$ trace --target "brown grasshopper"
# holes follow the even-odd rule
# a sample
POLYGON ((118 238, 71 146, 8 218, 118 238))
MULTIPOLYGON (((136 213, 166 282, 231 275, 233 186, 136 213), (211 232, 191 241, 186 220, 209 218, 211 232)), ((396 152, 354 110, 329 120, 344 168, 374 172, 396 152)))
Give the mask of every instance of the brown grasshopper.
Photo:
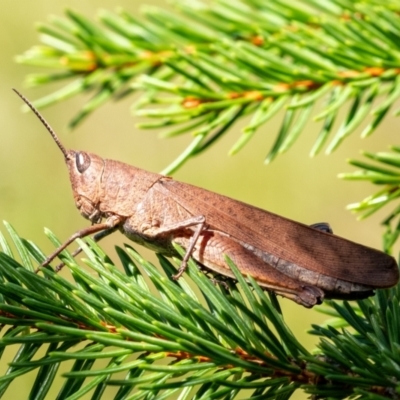
POLYGON ((260 286, 293 300, 306 307, 311 307, 322 302, 324 298, 361 299, 372 295, 374 289, 393 287, 399 280, 398 266, 394 258, 382 252, 350 241, 332 234, 329 225, 324 223, 308 226, 274 214, 264 210, 204 189, 176 181, 168 177, 140 169, 118 161, 104 159, 94 154, 81 151, 66 150, 50 126, 28 100, 16 91, 38 117, 48 130, 64 156, 69 172, 75 203, 81 214, 91 221, 93 225, 75 233, 41 264, 47 265, 74 240, 94 233, 97 240, 119 229, 131 240, 168 256, 176 255, 173 243, 180 244, 186 251, 177 274, 173 278, 178 279, 185 270, 188 259, 192 256, 201 266, 223 276, 234 277, 225 259, 225 254, 233 261, 243 275, 253 277, 260 286))

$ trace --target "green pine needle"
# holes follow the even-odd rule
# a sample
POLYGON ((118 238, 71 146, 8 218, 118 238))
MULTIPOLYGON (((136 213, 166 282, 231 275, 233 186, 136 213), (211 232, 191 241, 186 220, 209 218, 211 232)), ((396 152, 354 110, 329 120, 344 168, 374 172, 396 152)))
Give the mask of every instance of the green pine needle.
POLYGON ((141 122, 141 128, 162 128, 174 124, 173 131, 161 131, 161 136, 173 136, 177 134, 204 134, 205 146, 191 146, 166 169, 169 173, 205 150, 216 140, 214 132, 228 132, 227 122, 218 118, 236 106, 246 106, 246 111, 235 122, 248 114, 252 117, 239 140, 231 147, 230 154, 236 154, 270 118, 289 100, 289 107, 276 136, 274 145, 266 159, 267 163, 290 148, 302 135, 309 120, 324 120, 324 125, 311 150, 312 157, 325 146, 334 121, 339 119, 340 127, 326 148, 328 154, 337 149, 353 131, 369 117, 371 121, 364 127, 361 136, 366 137, 376 130, 400 95, 398 68, 400 57, 398 46, 400 32, 396 30, 399 7, 396 2, 384 7, 372 0, 360 2, 338 2, 331 6, 322 6, 313 0, 302 0, 295 6, 287 0, 272 4, 241 0, 208 2, 200 0, 193 2, 175 1, 172 12, 156 7, 144 8, 139 18, 122 9, 118 14, 105 10, 99 12, 100 24, 69 9, 65 18, 53 17, 50 23, 38 25, 41 43, 17 57, 17 62, 52 70, 46 73, 26 77, 29 85, 40 85, 57 81, 66 81, 65 86, 33 103, 38 107, 44 107, 88 91, 93 95, 69 124, 74 128, 105 103, 134 91, 140 95, 134 108, 136 115, 158 118, 158 122, 141 122), (353 104, 346 117, 337 117, 340 110, 349 100, 353 104), (298 123, 290 129, 289 118, 295 108, 298 112, 298 123), (322 108, 313 115, 312 110, 322 103, 322 108), (371 109, 373 100, 377 105, 371 109))

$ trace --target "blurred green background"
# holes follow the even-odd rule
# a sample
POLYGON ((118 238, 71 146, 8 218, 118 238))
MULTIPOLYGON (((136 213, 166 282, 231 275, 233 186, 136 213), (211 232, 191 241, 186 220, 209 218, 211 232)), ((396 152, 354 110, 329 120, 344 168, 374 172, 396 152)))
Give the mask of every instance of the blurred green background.
MULTIPOLYGON (((385 212, 359 223, 345 208, 346 204, 360 200, 377 189, 366 183, 340 181, 336 177, 337 173, 352 170, 345 162, 346 158, 360 158, 358 150, 382 151, 395 142, 399 121, 389 116, 371 138, 362 141, 358 136, 359 130, 331 156, 320 155, 314 159, 309 159, 308 154, 321 126, 310 121, 299 142, 287 153, 279 157, 269 166, 264 166, 263 161, 277 132, 282 115, 278 115, 273 121, 261 129, 252 141, 236 156, 228 157, 227 152, 240 133, 240 124, 208 152, 190 161, 175 174, 174 178, 215 191, 307 224, 323 221, 329 222, 337 235, 380 249, 382 228, 378 225, 385 212)), ((46 71, 16 64, 12 58, 38 43, 38 36, 34 28, 35 22, 44 22, 49 14, 62 15, 65 7, 71 8, 93 19, 99 8, 114 10, 117 5, 137 13, 142 4, 165 5, 164 1, 109 1, 105 0, 89 1, 66 0, 59 2, 48 0, 2 2, 3 3, 0 19, 0 37, 2 53, 0 63, 0 218, 11 223, 23 237, 33 240, 47 253, 51 252, 52 246, 43 234, 43 227, 50 227, 62 241, 87 224, 75 208, 63 158, 43 127, 33 115, 21 113, 21 100, 10 90, 13 86, 33 100, 54 90, 56 85, 33 89, 23 87, 25 74, 46 71)), ((131 98, 108 104, 92 115, 76 131, 68 132, 66 125, 86 99, 78 97, 41 111, 57 132, 67 148, 87 150, 108 158, 117 159, 150 171, 159 172, 175 158, 191 140, 188 136, 177 139, 159 140, 156 131, 137 131, 134 126, 136 120, 130 113, 131 98)), ((300 341, 311 350, 317 341, 305 334, 311 323, 319 323, 327 318, 313 310, 307 310, 288 301, 282 301, 287 322, 297 334, 300 341)), ((35 374, 29 374, 16 380, 3 399, 27 398, 35 374)), ((111 253, 115 244, 122 244, 126 239, 118 233, 104 241, 103 246, 111 253)), ((143 255, 154 261, 155 257, 151 252, 138 248, 143 255)), ((4 356, 0 365, 0 375, 5 372, 7 366, 4 356)), ((9 357, 13 356, 15 349, 8 349, 9 357)), ((305 397, 299 393, 297 399, 305 397)))

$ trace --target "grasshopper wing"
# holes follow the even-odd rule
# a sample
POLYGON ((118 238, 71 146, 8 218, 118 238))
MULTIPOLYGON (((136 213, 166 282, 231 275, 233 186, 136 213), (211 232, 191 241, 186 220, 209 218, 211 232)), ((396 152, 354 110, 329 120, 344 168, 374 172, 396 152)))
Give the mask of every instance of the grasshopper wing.
POLYGON ((332 234, 321 231, 261 209, 216 193, 191 185, 166 178, 157 182, 156 189, 171 197, 193 215, 203 215, 206 220, 206 224, 212 229, 226 233, 237 240, 276 257, 309 270, 353 283, 379 288, 391 287, 399 281, 399 272, 397 264, 394 258, 380 251, 356 243, 332 234))

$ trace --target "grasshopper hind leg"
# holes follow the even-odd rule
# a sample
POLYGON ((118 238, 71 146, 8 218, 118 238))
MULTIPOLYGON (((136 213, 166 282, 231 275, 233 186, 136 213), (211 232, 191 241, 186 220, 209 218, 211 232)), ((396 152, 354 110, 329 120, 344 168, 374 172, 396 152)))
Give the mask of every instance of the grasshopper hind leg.
MULTIPOLYGON (((306 284, 281 272, 263 260, 253 252, 232 238, 220 232, 206 230, 201 233, 198 239, 191 255, 195 260, 207 269, 213 272, 223 276, 235 279, 234 275, 225 260, 225 255, 229 257, 235 264, 244 277, 252 276, 261 287, 293 300, 298 303, 308 308, 321 303, 324 298, 324 291, 312 285, 306 284)), ((173 241, 186 248, 189 246, 189 239, 184 237, 176 237, 173 241)))

